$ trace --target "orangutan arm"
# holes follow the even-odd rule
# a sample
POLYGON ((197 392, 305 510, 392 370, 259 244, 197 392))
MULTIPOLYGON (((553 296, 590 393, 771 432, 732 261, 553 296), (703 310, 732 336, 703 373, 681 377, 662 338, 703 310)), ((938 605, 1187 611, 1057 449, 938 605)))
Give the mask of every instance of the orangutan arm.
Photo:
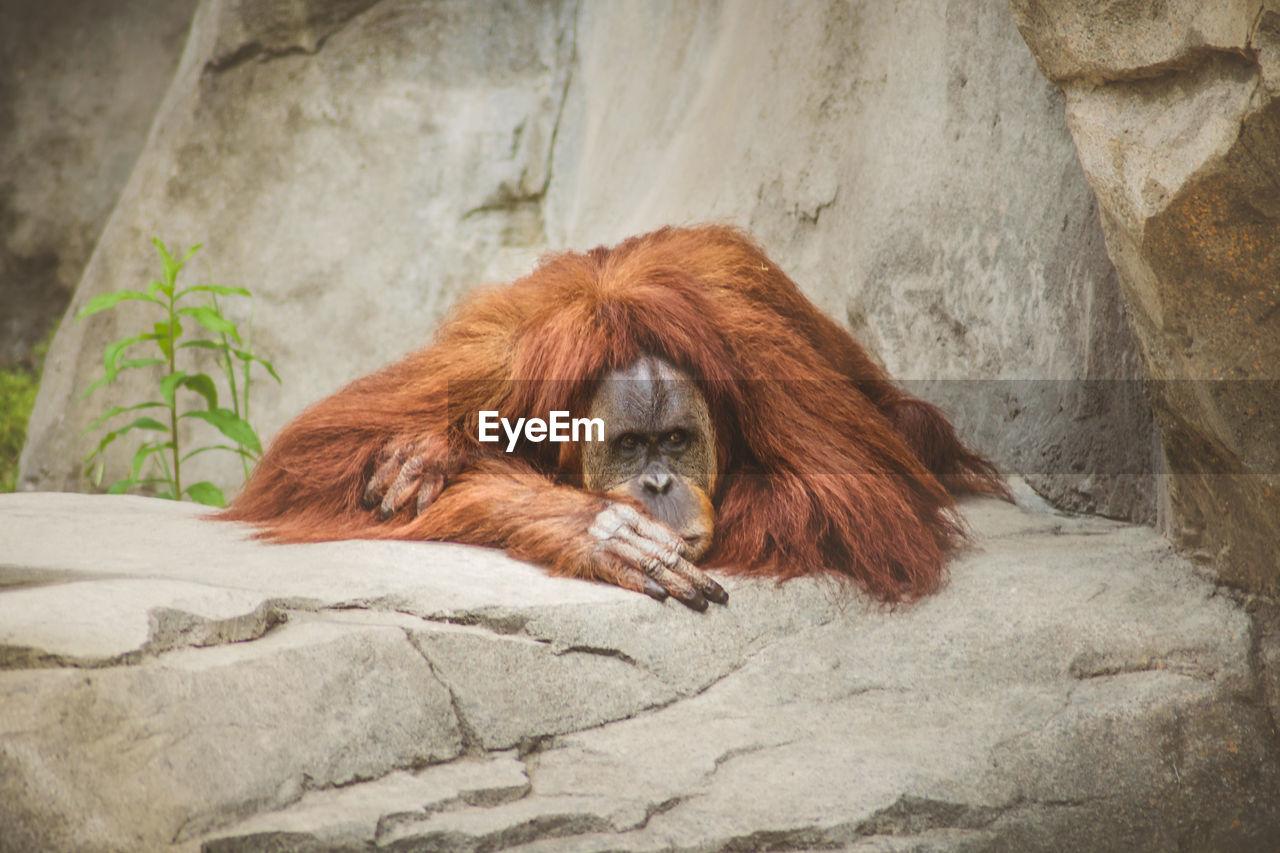
POLYGON ((669 594, 694 610, 705 610, 708 602, 725 603, 727 595, 721 586, 684 558, 685 544, 681 538, 631 505, 596 493, 556 484, 530 468, 501 460, 479 461, 446 487, 420 516, 383 534, 397 538, 417 538, 467 543, 500 548, 516 558, 543 565, 556 575, 600 580, 662 600, 669 594))

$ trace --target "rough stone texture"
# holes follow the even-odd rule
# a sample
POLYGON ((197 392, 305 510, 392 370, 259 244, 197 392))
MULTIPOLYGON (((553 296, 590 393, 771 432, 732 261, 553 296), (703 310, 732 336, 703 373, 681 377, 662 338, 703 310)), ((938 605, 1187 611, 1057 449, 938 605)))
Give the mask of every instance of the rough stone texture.
POLYGON ((0 366, 30 359, 32 346, 42 340, 65 310, 102 228, 130 174, 177 63, 196 4, 195 0, 134 0, 104 4, 95 0, 3 0, 0 4, 0 154, 0 334, 0 366))
POLYGON ((1175 541, 1213 561, 1226 581, 1272 595, 1280 593, 1280 5, 1271 0, 1242 0, 1210 4, 1196 2, 1048 3, 1012 0, 1015 17, 1043 72, 1065 91, 1067 118, 1086 174, 1101 204, 1104 229, 1143 358, 1167 470, 1168 526, 1175 541))
MULTIPOLYGON (((759 0, 718 3, 277 2, 263 5, 205 0, 145 154, 87 269, 73 309, 96 293, 148 281, 155 268, 148 237, 157 232, 170 243, 208 242, 195 273, 257 291, 256 340, 284 373, 284 388, 262 385, 253 406, 268 437, 307 403, 423 342, 450 303, 474 284, 517 276, 545 249, 589 247, 666 224, 723 219, 747 227, 815 300, 855 331, 899 378, 931 380, 916 389, 948 407, 974 441, 1056 500, 1075 508, 1149 521, 1154 515, 1149 414, 1135 384, 1138 368, 1095 209, 1062 119, 1062 96, 1042 78, 1000 0, 780 4, 759 0)), ((82 324, 65 322, 52 348, 22 465, 24 488, 83 489, 78 467, 93 438, 79 435, 95 413, 137 390, 77 399, 98 368, 102 344, 121 335, 132 306, 82 324)), ((198 476, 231 481, 235 461, 210 454, 198 476)))
POLYGON ((1269 849, 1280 830, 1280 741, 1274 728, 1275 690, 1254 667, 1275 649, 1273 618, 1261 612, 1259 625, 1148 528, 1055 513, 1020 485, 1020 507, 984 500, 965 504, 976 537, 938 596, 890 610, 826 582, 727 582, 731 603, 702 614, 601 585, 556 579, 486 549, 426 543, 364 542, 275 547, 250 541, 244 528, 202 520, 198 508, 143 498, 45 494, 0 496, 0 850, 61 849, 286 850, 753 850, 757 849, 962 850, 1269 849))

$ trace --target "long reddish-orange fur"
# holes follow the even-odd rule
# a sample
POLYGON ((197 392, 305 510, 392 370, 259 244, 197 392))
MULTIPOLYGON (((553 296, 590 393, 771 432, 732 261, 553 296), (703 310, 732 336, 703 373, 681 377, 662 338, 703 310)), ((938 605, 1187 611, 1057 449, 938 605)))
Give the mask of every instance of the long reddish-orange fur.
POLYGON ((1009 495, 992 465, 963 446, 941 411, 897 389, 847 332, 816 308, 749 238, 729 227, 665 228, 607 249, 547 256, 531 274, 507 286, 481 290, 459 306, 431 344, 311 407, 280 432, 243 490, 221 517, 258 523, 267 537, 279 541, 314 541, 356 537, 449 540, 497 547, 568 576, 585 572, 584 531, 607 498, 584 490, 573 446, 524 443, 514 452, 475 440, 478 410, 498 410, 504 418, 545 417, 553 409, 584 413, 598 379, 647 353, 664 356, 699 380, 712 413, 718 445, 715 546, 702 565, 731 572, 788 578, 825 572, 845 574, 885 601, 916 597, 935 589, 961 533, 951 494, 970 492, 1009 495), (421 516, 412 502, 387 522, 361 504, 362 493, 385 447, 413 444, 447 474, 446 488, 421 516))

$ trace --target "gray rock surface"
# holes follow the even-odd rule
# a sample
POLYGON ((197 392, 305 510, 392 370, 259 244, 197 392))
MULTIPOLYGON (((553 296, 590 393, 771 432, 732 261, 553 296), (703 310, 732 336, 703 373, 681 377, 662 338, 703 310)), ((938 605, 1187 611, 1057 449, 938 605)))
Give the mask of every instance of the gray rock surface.
POLYGON ((102 228, 127 181, 178 60, 196 4, 195 0, 135 0, 105 4, 92 0, 3 0, 0 4, 0 162, 0 330, 0 366, 30 359, 32 348, 54 327, 70 300, 102 228))
POLYGON ((1128 310, 1143 356, 1167 469, 1168 526, 1175 541, 1213 563, 1228 582, 1274 596, 1280 593, 1280 181, 1280 4, 1266 0, 1205 4, 1192 0, 1107 3, 1012 0, 1019 27, 1044 71, 1066 94, 1066 115, 1086 174, 1098 198, 1110 252, 1121 275, 1128 310))
MULTIPOLYGON (((1063 122, 1061 95, 1039 75, 1003 1, 783 4, 757 0, 717 3, 279 2, 256 4, 204 0, 145 153, 84 274, 73 310, 97 293, 144 283, 155 275, 151 235, 182 246, 206 242, 191 275, 251 287, 258 295, 254 339, 285 375, 283 388, 262 384, 252 406, 267 437, 310 402, 424 342, 450 303, 477 283, 512 279, 545 249, 586 248, 669 223, 725 220, 747 227, 818 303, 851 328, 899 378, 931 380, 916 390, 948 407, 971 439, 1054 499, 1079 509, 1149 521, 1154 515, 1149 414, 1135 385, 1138 367, 1093 202, 1063 122)), ((78 463, 92 446, 80 433, 98 411, 139 393, 137 385, 78 399, 99 368, 102 347, 133 323, 132 305, 84 323, 65 322, 52 347, 21 467, 24 488, 83 489, 78 463)), ((193 476, 233 483, 235 463, 210 453, 193 476)))
POLYGON ((1020 486, 1021 507, 983 499, 964 505, 975 536, 940 593, 913 605, 882 609, 831 583, 727 581, 731 603, 702 614, 601 585, 558 579, 486 549, 434 543, 350 542, 300 546, 259 545, 243 527, 203 520, 199 508, 142 498, 44 494, 0 496, 0 843, 0 850, 58 849, 291 850, 740 850, 749 849, 964 850, 1265 849, 1280 832, 1280 747, 1258 671, 1251 618, 1147 528, 1055 513, 1020 486))

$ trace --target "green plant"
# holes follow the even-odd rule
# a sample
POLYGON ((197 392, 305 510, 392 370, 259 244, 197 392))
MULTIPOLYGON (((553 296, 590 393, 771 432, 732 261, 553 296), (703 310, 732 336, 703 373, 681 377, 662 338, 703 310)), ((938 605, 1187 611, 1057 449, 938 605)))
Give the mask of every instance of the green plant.
POLYGON ((165 314, 150 331, 107 344, 103 355, 105 371, 82 395, 83 399, 104 385, 113 383, 127 370, 160 368, 157 388, 161 399, 108 409, 85 430, 87 434, 122 414, 151 409, 166 409, 164 421, 142 414, 126 425, 106 433, 86 460, 94 484, 101 485, 104 467, 103 453, 114 441, 136 430, 162 434, 158 438, 144 441, 134 452, 128 475, 112 483, 107 492, 120 494, 138 485, 155 485, 158 496, 178 500, 185 496, 205 505, 222 506, 226 502, 222 490, 206 480, 183 487, 182 464, 197 455, 216 449, 238 454, 245 477, 261 452, 260 440, 249 422, 249 393, 252 363, 260 363, 277 382, 281 381, 270 363, 253 353, 247 341, 242 340, 238 326, 223 315, 218 296, 253 296, 246 288, 207 284, 177 289, 179 271, 202 246, 194 246, 177 262, 159 238, 153 239, 162 263, 162 279, 151 281, 145 291, 125 290, 95 296, 77 316, 78 321, 127 301, 143 301, 157 306, 165 314), (208 374, 177 369, 178 352, 190 349, 212 350, 229 388, 231 408, 220 407, 217 386, 208 374), (201 420, 218 430, 231 444, 206 444, 184 453, 180 443, 179 422, 188 419, 201 420), (200 396, 205 408, 182 409, 177 392, 184 389, 200 396), (124 358, 130 347, 151 342, 159 351, 159 356, 124 358), (188 318, 217 337, 184 337, 183 318, 188 318), (179 307, 179 302, 197 293, 206 296, 208 304, 179 307))
POLYGON ((38 385, 37 375, 19 366, 11 369, 0 370, 0 492, 11 492, 16 488, 18 460, 25 439, 27 424, 34 403, 38 385))

